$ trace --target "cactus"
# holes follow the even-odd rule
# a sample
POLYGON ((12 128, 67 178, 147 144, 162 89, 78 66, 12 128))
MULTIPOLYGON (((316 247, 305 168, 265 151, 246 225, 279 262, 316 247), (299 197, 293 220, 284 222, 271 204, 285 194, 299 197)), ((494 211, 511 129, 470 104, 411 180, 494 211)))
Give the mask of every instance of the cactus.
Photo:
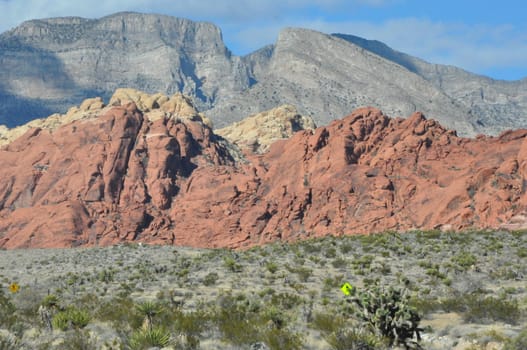
POLYGON ((396 289, 392 287, 385 289, 377 285, 369 290, 354 292, 350 299, 356 306, 356 310, 358 317, 364 321, 378 335, 387 339, 390 345, 399 345, 403 346, 407 349, 421 349, 419 344, 421 328, 419 328, 420 317, 417 312, 410 304, 410 297, 407 289, 396 289))

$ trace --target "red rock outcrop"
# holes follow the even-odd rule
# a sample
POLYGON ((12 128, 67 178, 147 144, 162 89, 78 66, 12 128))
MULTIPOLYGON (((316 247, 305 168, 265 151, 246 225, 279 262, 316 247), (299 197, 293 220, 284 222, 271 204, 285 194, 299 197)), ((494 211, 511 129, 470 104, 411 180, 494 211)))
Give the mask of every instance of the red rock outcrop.
POLYGON ((207 247, 244 247, 280 239, 290 240, 330 234, 337 235, 440 227, 456 230, 467 228, 527 227, 527 130, 510 131, 496 137, 461 138, 418 112, 407 119, 390 119, 374 108, 364 108, 315 131, 299 131, 292 138, 275 142, 266 153, 248 155, 246 160, 235 162, 227 146, 202 122, 176 118, 146 118, 134 103, 106 110, 99 118, 75 121, 52 130, 32 129, 0 150, 0 247, 67 247, 81 245, 108 245, 126 241, 136 241, 207 247))

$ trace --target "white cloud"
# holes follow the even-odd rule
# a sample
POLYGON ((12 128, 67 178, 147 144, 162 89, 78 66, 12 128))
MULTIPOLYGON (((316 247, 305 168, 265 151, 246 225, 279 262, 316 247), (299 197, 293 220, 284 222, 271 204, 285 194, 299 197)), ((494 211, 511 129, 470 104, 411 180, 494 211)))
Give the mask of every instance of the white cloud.
POLYGON ((470 25, 460 23, 434 22, 425 19, 407 18, 372 24, 367 22, 333 23, 329 24, 327 29, 324 25, 319 25, 319 30, 334 32, 345 32, 368 38, 382 41, 397 50, 437 63, 456 65, 472 71, 479 72, 489 69, 511 66, 524 66, 527 61, 527 37, 525 28, 516 28, 509 25, 496 26, 470 25))
POLYGON ((63 16, 100 17, 111 13, 125 11, 152 12, 199 19, 206 19, 221 23, 231 23, 272 21, 301 14, 313 9, 319 8, 324 11, 336 11, 344 9, 348 10, 356 5, 369 6, 378 6, 390 3, 395 0, 273 0, 232 0, 221 2, 217 0, 180 0, 176 1, 166 0, 108 0, 95 3, 83 0, 1 0, 0 8, 0 31, 4 31, 17 25, 22 21, 30 19, 63 16))

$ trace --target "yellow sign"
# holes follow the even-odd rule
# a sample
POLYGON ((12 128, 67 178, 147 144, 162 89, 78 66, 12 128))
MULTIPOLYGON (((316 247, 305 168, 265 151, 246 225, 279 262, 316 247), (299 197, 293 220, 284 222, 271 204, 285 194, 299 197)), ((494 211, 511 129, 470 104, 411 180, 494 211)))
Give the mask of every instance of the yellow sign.
POLYGON ((351 294, 353 290, 353 286, 346 282, 340 288, 344 294, 348 296, 349 295, 351 294))
POLYGON ((17 283, 12 283, 9 287, 9 289, 11 293, 15 293, 19 291, 20 287, 17 283))

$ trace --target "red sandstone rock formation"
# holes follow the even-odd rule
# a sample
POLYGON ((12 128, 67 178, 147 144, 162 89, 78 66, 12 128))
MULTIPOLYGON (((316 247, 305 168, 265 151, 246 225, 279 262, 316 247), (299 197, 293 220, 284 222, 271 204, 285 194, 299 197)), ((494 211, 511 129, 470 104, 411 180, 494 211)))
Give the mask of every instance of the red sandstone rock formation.
POLYGON ((244 247, 280 239, 290 240, 330 234, 337 235, 442 227, 455 230, 474 227, 527 227, 527 129, 507 132, 498 137, 461 138, 418 113, 407 119, 390 119, 376 109, 364 108, 315 131, 300 131, 288 140, 278 141, 263 155, 248 155, 245 162, 235 162, 224 144, 218 141, 209 127, 199 122, 172 118, 148 119, 132 103, 124 107, 115 107, 96 119, 74 121, 55 130, 33 129, 0 150, 0 248, 34 247, 67 247, 81 245, 108 245, 126 241, 136 241, 207 247, 244 247))

